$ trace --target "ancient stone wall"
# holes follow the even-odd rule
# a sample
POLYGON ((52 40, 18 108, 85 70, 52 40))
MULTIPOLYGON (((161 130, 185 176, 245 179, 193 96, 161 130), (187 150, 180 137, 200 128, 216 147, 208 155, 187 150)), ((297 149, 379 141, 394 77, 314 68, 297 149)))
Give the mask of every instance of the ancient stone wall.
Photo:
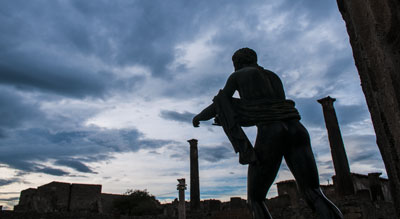
POLYGON ((82 212, 49 212, 45 213, 35 212, 25 212, 5 211, 0 211, 0 218, 3 219, 58 219, 131 219, 133 218, 128 218, 118 215, 102 214, 82 212))
POLYGON ((250 212, 247 208, 243 208, 241 209, 234 209, 217 212, 207 217, 204 217, 204 219, 227 219, 225 218, 234 219, 247 219, 252 218, 250 212))
POLYGON ((231 197, 230 200, 229 205, 229 209, 237 209, 244 208, 248 205, 246 205, 246 200, 243 199, 239 197, 231 197))
POLYGON ((298 203, 299 198, 300 200, 300 195, 298 191, 296 181, 294 180, 289 180, 285 181, 279 182, 277 184, 278 195, 280 196, 285 195, 289 195, 291 205, 296 206, 298 203))
POLYGON ((400 2, 396 0, 337 0, 340 11, 345 21, 352 48, 356 66, 360 76, 362 88, 364 92, 375 130, 378 144, 390 181, 392 195, 395 204, 395 208, 398 209, 397 218, 400 218, 400 106, 400 2))
POLYGON ((330 184, 331 185, 321 185, 321 188, 323 192, 326 196, 331 197, 335 199, 339 198, 336 196, 338 196, 336 192, 335 193, 335 189, 334 185, 330 184))
POLYGON ((37 188, 38 192, 36 198, 35 203, 37 203, 39 213, 40 212, 65 211, 67 211, 69 206, 70 187, 70 183, 56 182, 52 182, 39 187, 37 188))
POLYGON ((14 208, 15 211, 22 211, 32 209, 37 209, 37 208, 34 201, 33 201, 35 196, 36 198, 37 194, 37 189, 30 188, 22 191, 21 192, 19 202, 20 203, 16 206, 14 208))
POLYGON ((67 211, 69 206, 70 184, 68 183, 53 182, 41 186, 36 189, 32 189, 32 188, 21 191, 19 203, 14 209, 17 211, 29 211, 46 212, 63 211, 67 211))
POLYGON ((101 185, 76 184, 72 184, 71 187, 70 209, 70 211, 82 211, 99 212, 100 200, 101 200, 100 196, 101 194, 101 185))
POLYGON ((110 194, 102 193, 100 196, 101 201, 101 205, 99 209, 100 211, 100 213, 113 213, 114 208, 113 203, 116 199, 120 198, 124 195, 114 194, 110 194))
POLYGON ((222 204, 220 200, 211 199, 209 200, 204 200, 202 203, 202 207, 203 211, 213 212, 214 211, 219 211, 223 208, 221 208, 222 204))
POLYGON ((291 197, 287 194, 283 194, 285 195, 280 195, 276 197, 271 198, 266 201, 268 208, 268 209, 272 210, 271 209, 281 208, 281 206, 290 206, 291 204, 291 197))
MULTIPOLYGON (((19 203, 14 209, 16 211, 33 211, 45 213, 48 212, 62 212, 75 211, 98 212, 102 212, 101 205, 102 207, 101 198, 101 185, 81 184, 74 184, 59 182, 52 182, 34 189, 22 190, 19 203)), ((106 207, 109 203, 105 203, 106 207)))
POLYGON ((369 190, 369 181, 367 176, 365 175, 351 173, 353 174, 351 175, 353 179, 354 186, 356 191, 361 190, 369 190))

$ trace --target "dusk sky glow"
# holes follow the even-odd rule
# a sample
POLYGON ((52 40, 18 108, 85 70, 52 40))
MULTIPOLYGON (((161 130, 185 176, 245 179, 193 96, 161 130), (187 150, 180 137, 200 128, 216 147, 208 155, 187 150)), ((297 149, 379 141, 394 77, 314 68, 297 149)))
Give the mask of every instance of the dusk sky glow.
MULTIPOLYGON (((123 193, 129 189, 146 189, 163 203, 177 198, 176 179, 184 177, 189 185, 189 139, 198 138, 201 199, 216 199, 227 200, 232 196, 246 197, 246 184, 247 166, 241 165, 221 127, 211 125, 212 121, 200 123, 200 128, 192 128, 191 118, 208 105, 233 71, 231 56, 238 48, 249 47, 257 52, 260 65, 278 74, 284 83, 287 98, 295 101, 305 126, 310 134, 322 184, 327 184, 334 172, 321 106, 316 100, 328 96, 336 98, 335 106, 352 173, 382 172, 387 177, 376 142, 375 135, 358 76, 345 26, 335 1, 290 0, 270 1, 255 0, 251 1, 227 0, 216 1, 158 0, 99 0, 95 1, 69 0, 41 0, 36 1, 8 0, 0 2, 0 204, 8 210, 17 204, 20 190, 34 188, 53 181, 76 183, 102 184, 103 193, 123 193)), ((284 161, 275 182, 293 178, 284 161)), ((255 142, 256 128, 245 128, 250 140, 255 142)), ((277 195, 275 185, 270 191, 268 197, 277 195)))

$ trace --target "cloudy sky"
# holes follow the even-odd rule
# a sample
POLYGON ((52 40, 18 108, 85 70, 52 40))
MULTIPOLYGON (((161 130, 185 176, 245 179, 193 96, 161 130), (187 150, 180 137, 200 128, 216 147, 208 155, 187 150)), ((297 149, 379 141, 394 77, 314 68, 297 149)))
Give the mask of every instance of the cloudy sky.
MULTIPOLYGON (((310 0, 290 1, 255 0, 251 1, 227 0, 214 1, 160 0, 145 1, 141 0, 86 1, 78 0, 40 0, 34 1, 6 0, 0 3, 0 205, 10 208, 16 204, 21 190, 55 181, 102 184, 105 193, 122 193, 129 189, 146 189, 162 201, 177 198, 176 179, 185 177, 189 184, 189 148, 188 139, 197 138, 199 142, 200 181, 202 199, 212 198, 225 200, 232 196, 246 197, 246 166, 238 165, 238 160, 221 129, 206 122, 196 129, 191 126, 191 118, 209 104, 233 70, 231 59, 234 50, 248 46, 258 52, 259 64, 277 73, 283 81, 287 96, 295 101, 302 116, 302 121, 309 131, 320 174, 321 183, 326 184, 334 172, 321 107, 316 100, 329 95, 338 99, 335 104, 352 171, 365 174, 376 171, 386 174, 376 145, 374 132, 353 60, 345 25, 333 0, 314 1, 310 0)), ((294 178, 283 163, 276 181, 294 178)), ((247 128, 246 132, 253 142, 256 134, 255 128, 247 128)), ((268 197, 277 195, 275 186, 268 197)))

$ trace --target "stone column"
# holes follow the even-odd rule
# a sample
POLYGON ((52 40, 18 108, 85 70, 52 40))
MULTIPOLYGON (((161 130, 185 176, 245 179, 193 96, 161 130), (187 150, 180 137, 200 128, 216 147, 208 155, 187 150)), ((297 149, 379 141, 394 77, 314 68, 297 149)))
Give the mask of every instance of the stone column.
POLYGON ((190 145, 190 207, 191 211, 194 211, 199 209, 200 203, 200 196, 199 181, 199 177, 198 156, 198 149, 197 145, 198 141, 197 139, 190 139, 192 140, 188 140, 188 141, 190 145))
POLYGON ((372 121, 375 130, 378 146, 384 162, 390 183, 391 191, 397 213, 397 218, 400 218, 400 105, 400 32, 400 2, 397 0, 337 0, 339 9, 346 24, 347 30, 352 48, 355 62, 360 78, 362 87, 371 116, 372 121))
POLYGON ((186 219, 186 215, 185 200, 185 193, 186 187, 185 178, 181 178, 183 179, 178 179, 178 183, 179 182, 177 186, 177 190, 179 191, 179 197, 178 214, 178 219, 186 219))
POLYGON ((322 105, 324 117, 329 139, 334 167, 336 175, 336 183, 335 187, 337 190, 338 194, 342 196, 354 194, 354 188, 351 175, 347 157, 345 150, 343 141, 333 103, 336 99, 332 98, 328 96, 317 101, 322 105))

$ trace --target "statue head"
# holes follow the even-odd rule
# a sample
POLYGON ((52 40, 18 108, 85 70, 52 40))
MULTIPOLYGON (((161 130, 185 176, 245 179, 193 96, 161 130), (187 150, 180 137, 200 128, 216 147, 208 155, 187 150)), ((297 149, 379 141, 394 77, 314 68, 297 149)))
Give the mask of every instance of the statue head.
POLYGON ((244 67, 248 66, 252 66, 257 65, 257 55, 255 51, 251 49, 246 47, 247 48, 242 48, 238 50, 233 54, 232 59, 235 70, 236 71, 244 67))

